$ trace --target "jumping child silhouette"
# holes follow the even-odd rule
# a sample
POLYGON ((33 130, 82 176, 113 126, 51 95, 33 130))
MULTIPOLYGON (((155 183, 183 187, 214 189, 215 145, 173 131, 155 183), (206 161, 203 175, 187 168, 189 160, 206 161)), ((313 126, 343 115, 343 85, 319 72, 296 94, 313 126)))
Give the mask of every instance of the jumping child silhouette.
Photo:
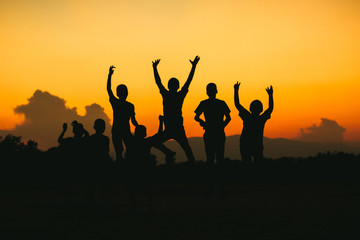
POLYGON ((110 66, 109 71, 107 83, 107 91, 109 96, 109 100, 113 109, 113 118, 112 135, 112 139, 115 150, 116 156, 116 160, 120 162, 123 161, 122 153, 124 149, 123 145, 123 141, 127 148, 129 136, 131 135, 129 120, 131 120, 132 124, 136 127, 138 126, 135 116, 134 105, 126 100, 128 95, 128 91, 126 85, 122 84, 118 85, 116 91, 118 98, 115 97, 112 91, 111 86, 111 78, 113 74, 115 66, 110 66))
POLYGON ((263 137, 264 127, 267 120, 270 119, 273 108, 273 89, 271 85, 270 88, 266 88, 269 98, 269 106, 267 110, 266 109, 262 115, 263 106, 260 100, 254 100, 250 105, 250 112, 245 109, 239 102, 239 88, 240 84, 238 81, 234 86, 234 101, 240 117, 243 121, 243 128, 240 139, 240 151, 242 159, 245 164, 250 164, 253 157, 254 161, 254 164, 261 164, 263 159, 263 137))
MULTIPOLYGON (((179 92, 179 81, 175 78, 171 78, 168 82, 168 90, 166 90, 162 83, 157 69, 160 59, 154 61, 153 66, 155 81, 159 89, 163 99, 163 104, 164 122, 165 128, 164 132, 158 134, 154 137, 158 143, 162 143, 170 139, 173 139, 178 142, 184 151, 186 155, 189 162, 193 162, 195 161, 192 150, 188 142, 185 132, 183 124, 182 109, 183 102, 188 92, 189 86, 193 78, 197 64, 200 59, 197 55, 194 60, 189 62, 193 65, 187 80, 179 92)), ((166 155, 171 155, 171 151, 166 155)), ((158 148, 157 146, 154 147, 158 148)))

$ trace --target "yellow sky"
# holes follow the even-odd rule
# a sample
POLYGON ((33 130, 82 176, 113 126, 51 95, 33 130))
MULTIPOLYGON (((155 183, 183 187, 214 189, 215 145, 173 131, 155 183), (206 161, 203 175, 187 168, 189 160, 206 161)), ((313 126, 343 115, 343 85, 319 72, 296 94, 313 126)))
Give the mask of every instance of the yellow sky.
POLYGON ((333 119, 348 130, 345 135, 346 140, 360 140, 360 92, 360 2, 355 0, 287 0, 269 1, 261 0, 184 1, 150 0, 108 1, 44 0, 24 1, 0 1, 0 129, 12 128, 23 120, 22 116, 14 115, 13 108, 26 102, 36 89, 46 90, 65 99, 69 107, 77 107, 80 113, 84 113, 84 106, 95 102, 104 107, 107 114, 112 118, 112 112, 106 92, 106 78, 109 65, 117 66, 113 79, 113 89, 121 82, 129 87, 128 101, 134 103, 138 122, 147 126, 151 135, 157 128, 157 116, 162 112, 161 97, 154 82, 151 61, 160 57, 159 72, 165 86, 169 77, 176 77, 184 84, 191 67, 188 59, 199 55, 201 58, 183 108, 187 136, 202 136, 202 129, 193 119, 195 109, 200 101, 206 98, 205 87, 211 81, 218 85, 218 98, 226 101, 232 111, 232 121, 226 129, 227 134, 239 134, 242 126, 233 103, 233 83, 241 80, 240 99, 247 108, 252 100, 259 99, 267 106, 266 86, 274 85, 275 106, 271 121, 266 124, 265 137, 296 137, 300 128, 320 122, 320 118, 333 119))

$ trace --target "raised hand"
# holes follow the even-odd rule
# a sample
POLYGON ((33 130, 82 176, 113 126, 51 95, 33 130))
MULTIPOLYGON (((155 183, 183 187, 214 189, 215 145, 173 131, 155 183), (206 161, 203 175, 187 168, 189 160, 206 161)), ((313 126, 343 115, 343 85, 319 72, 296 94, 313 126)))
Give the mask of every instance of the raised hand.
POLYGON ((200 59, 199 55, 198 57, 197 55, 193 61, 189 60, 193 66, 196 66, 200 59))
POLYGON ((241 83, 240 82, 236 82, 238 83, 234 84, 234 88, 237 92, 239 89, 239 87, 241 83))
POLYGON ((109 74, 112 75, 114 71, 115 66, 111 65, 109 69, 109 74))
POLYGON ((156 59, 156 60, 152 62, 154 68, 156 68, 160 61, 160 59, 156 59))
POLYGON ((162 122, 164 121, 164 116, 163 115, 159 115, 159 121, 163 121, 162 122))
POLYGON ((273 93, 273 88, 271 84, 270 88, 268 88, 270 87, 266 88, 267 93, 269 94, 267 95, 272 95, 273 93))
POLYGON ((63 131, 66 131, 67 129, 67 123, 64 123, 63 126, 63 131))

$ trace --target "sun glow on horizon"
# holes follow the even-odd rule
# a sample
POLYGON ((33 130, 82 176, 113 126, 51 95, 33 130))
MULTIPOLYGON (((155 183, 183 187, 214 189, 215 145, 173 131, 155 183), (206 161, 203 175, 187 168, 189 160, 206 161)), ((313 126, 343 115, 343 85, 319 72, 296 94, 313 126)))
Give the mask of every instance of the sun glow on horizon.
POLYGON ((154 80, 151 61, 160 57, 159 72, 165 87, 169 78, 176 76, 183 85, 192 66, 187 59, 192 59, 198 54, 201 58, 183 108, 184 125, 188 136, 202 136, 203 130, 194 119, 194 111, 200 101, 207 98, 205 88, 210 81, 218 85, 218 98, 226 101, 231 111, 232 120, 226 129, 227 135, 240 134, 243 125, 233 104, 233 83, 241 81, 240 100, 247 109, 252 100, 259 98, 267 108, 266 86, 273 85, 275 105, 271 120, 265 126, 265 136, 273 138, 281 137, 294 138, 299 134, 300 128, 305 128, 325 118, 335 120, 346 129, 345 140, 360 141, 360 103, 359 99, 360 77, 360 2, 348 0, 262 1, 245 0, 241 1, 166 1, 162 0, 148 1, 24 1, 18 0, 0 2, 1 49, 0 64, 0 129, 10 129, 23 122, 23 116, 14 114, 13 109, 17 106, 26 103, 36 89, 47 91, 66 100, 69 108, 77 107, 78 114, 84 114, 86 105, 97 103, 104 107, 108 117, 113 118, 106 90, 106 81, 109 65, 117 66, 113 77, 113 90, 120 83, 127 84, 129 91, 128 101, 134 104, 138 122, 147 126, 149 136, 157 131, 157 116, 162 113, 162 101, 154 80))

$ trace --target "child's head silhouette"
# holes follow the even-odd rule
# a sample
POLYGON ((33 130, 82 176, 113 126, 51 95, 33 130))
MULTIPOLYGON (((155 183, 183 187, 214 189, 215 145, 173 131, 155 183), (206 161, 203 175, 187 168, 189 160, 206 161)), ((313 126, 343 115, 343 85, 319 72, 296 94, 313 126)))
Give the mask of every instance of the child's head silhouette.
POLYGON ((168 87, 169 91, 173 92, 177 92, 177 91, 179 88, 179 83, 178 79, 174 78, 171 78, 168 82, 168 87))
POLYGON ((212 83, 209 83, 206 88, 207 92, 207 94, 209 97, 210 98, 215 98, 215 97, 217 93, 217 88, 216 84, 212 83))
POLYGON ((74 137, 82 137, 82 136, 84 133, 84 128, 82 124, 77 122, 78 121, 74 120, 71 125, 73 126, 73 129, 74 137))
POLYGON ((105 121, 102 119, 100 118, 95 120, 93 128, 95 129, 96 133, 100 133, 100 134, 104 133, 105 129, 105 121))
POLYGON ((117 96, 118 96, 120 100, 126 100, 126 99, 128 95, 128 90, 126 86, 127 85, 121 84, 119 86, 118 84, 117 91, 117 96))
POLYGON ((138 125, 135 129, 135 137, 141 138, 145 138, 147 135, 147 131, 146 127, 142 125, 138 125))
POLYGON ((262 101, 257 100, 254 100, 250 105, 250 112, 255 115, 260 115, 260 114, 263 110, 263 106, 261 102, 262 101))

